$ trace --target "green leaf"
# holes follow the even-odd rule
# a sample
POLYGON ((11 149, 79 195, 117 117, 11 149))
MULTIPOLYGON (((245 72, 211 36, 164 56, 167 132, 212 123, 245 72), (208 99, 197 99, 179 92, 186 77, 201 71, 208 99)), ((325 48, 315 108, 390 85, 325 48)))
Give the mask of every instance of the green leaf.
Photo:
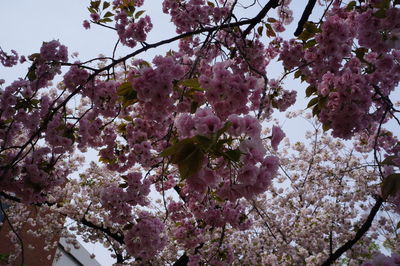
POLYGON ((141 11, 136 12, 135 17, 135 19, 138 19, 144 12, 145 14, 145 10, 141 10, 141 11))
POLYGON ((239 162, 242 152, 238 149, 234 149, 236 150, 229 150, 225 152, 226 157, 230 159, 230 160, 235 162, 239 162))
POLYGON ((216 139, 217 139, 230 128, 233 124, 233 123, 229 121, 225 123, 223 127, 219 130, 217 131, 216 135, 216 139))
POLYGON ((320 108, 319 110, 318 105, 315 105, 313 109, 312 110, 312 115, 314 116, 318 116, 320 112, 320 108))
POLYGON ((375 3, 374 6, 376 8, 382 9, 386 9, 390 8, 390 4, 391 0, 380 0, 382 1, 377 1, 376 5, 375 3))
POLYGON ((322 31, 317 27, 315 23, 311 22, 306 22, 304 26, 304 30, 303 31, 298 37, 298 39, 305 41, 306 41, 311 38, 315 36, 316 32, 317 33, 322 31))
POLYGON ((38 99, 31 99, 31 104, 35 107, 37 107, 40 102, 40 100, 38 99))
POLYGON ((307 49, 308 48, 310 48, 316 45, 317 43, 318 42, 314 39, 312 39, 308 41, 302 46, 307 49))
POLYGON ((172 159, 171 162, 175 164, 178 164, 183 161, 188 157, 191 156, 189 155, 199 148, 193 143, 191 142, 189 143, 182 143, 182 144, 178 146, 178 150, 172 155, 172 159))
POLYGON ((102 19, 101 19, 97 22, 101 23, 112 22, 113 20, 109 18, 104 18, 102 19))
POLYGON ((137 98, 137 93, 133 88, 131 83, 129 82, 123 82, 117 89, 117 95, 122 97, 126 100, 136 100, 137 98))
POLYGON ((144 60, 141 60, 139 63, 139 67, 140 69, 145 68, 147 68, 151 66, 150 63, 144 60))
POLYGON ((110 3, 105 1, 103 4, 103 10, 109 7, 110 5, 110 3))
POLYGON ((127 188, 128 187, 128 183, 125 182, 118 185, 120 186, 118 187, 123 188, 127 188))
POLYGON ((7 262, 10 255, 5 253, 0 253, 0 262, 7 262))
POLYGON ((178 148, 178 146, 177 145, 173 145, 163 150, 160 154, 161 157, 167 157, 172 155, 176 153, 178 148))
POLYGON ((103 17, 105 18, 114 16, 114 13, 113 13, 109 11, 108 12, 107 11, 103 17))
POLYGON ((122 100, 123 106, 124 108, 137 102, 137 93, 133 88, 131 83, 129 82, 123 82, 117 89, 117 95, 120 96, 121 102, 122 100))
POLYGON ((101 2, 100 0, 96 1, 92 1, 90 7, 96 10, 97 11, 99 11, 99 7, 101 2))
POLYGON ((167 148, 159 154, 163 157, 173 156, 172 161, 172 163, 176 163, 183 159, 188 154, 197 146, 194 143, 194 139, 192 138, 188 138, 182 140, 167 148))
POLYGON ((205 158, 203 153, 200 148, 196 147, 182 160, 178 163, 179 172, 182 179, 185 179, 192 176, 198 172, 201 168, 203 164, 203 162, 205 158))
POLYGON ((308 108, 309 108, 317 104, 318 104, 319 100, 319 97, 314 97, 316 98, 311 99, 308 104, 307 107, 308 108))
POLYGON ((395 156, 389 156, 385 158, 381 163, 383 165, 394 165, 393 160, 394 159, 398 157, 395 156))
POLYGON ((90 13, 97 13, 95 9, 91 7, 89 7, 87 8, 90 13))
POLYGON ((276 37, 276 34, 271 25, 272 24, 267 23, 265 24, 267 28, 266 33, 268 37, 276 37))
POLYGON ((198 135, 194 137, 195 140, 204 151, 208 151, 213 145, 214 144, 212 139, 210 137, 199 135, 198 135))
POLYGON ((259 26, 257 29, 258 35, 261 36, 262 36, 263 32, 263 26, 259 26))
POLYGON ((185 139, 181 141, 176 143, 173 145, 163 150, 160 154, 161 157, 167 157, 173 155, 179 151, 181 145, 183 145, 186 141, 186 143, 190 143, 193 142, 192 139, 185 139))
POLYGON ((200 89, 200 84, 197 78, 192 78, 190 79, 186 79, 178 82, 178 85, 180 85, 195 89, 200 89))
POLYGON ((352 11, 355 7, 356 5, 356 1, 353 1, 349 2, 349 3, 346 8, 346 11, 352 11))
POLYGON ((362 61, 364 61, 364 55, 368 52, 368 48, 362 47, 360 47, 355 50, 356 57, 362 61))
POLYGON ((8 119, 6 120, 0 120, 0 129, 4 129, 7 128, 8 124, 9 124, 14 120, 12 119, 8 119))
POLYGON ((67 138, 73 140, 71 141, 75 142, 75 134, 74 134, 76 130, 75 129, 70 127, 66 127, 64 131, 63 136, 67 138))
POLYGON ((306 93, 305 91, 306 94, 306 97, 309 97, 316 92, 317 92, 317 91, 316 87, 310 85, 310 87, 309 85, 306 89, 306 93))
POLYGON ((399 173, 395 173, 388 176, 384 179, 382 183, 381 188, 382 197, 385 199, 390 196, 394 195, 398 192, 400 191, 400 175, 399 173))
POLYGON ((318 103, 318 107, 321 111, 323 107, 324 108, 328 102, 328 97, 320 97, 318 103))
POLYGON ((40 58, 40 53, 35 53, 30 55, 29 54, 28 59, 31 61, 35 61, 40 58))
POLYGON ((130 82, 125 82, 121 84, 117 89, 117 95, 120 96, 125 96, 132 88, 132 86, 130 82))
POLYGON ((122 124, 118 124, 116 130, 117 132, 121 134, 125 134, 127 133, 126 129, 127 125, 126 123, 120 123, 122 124))
POLYGON ((374 13, 373 14, 374 17, 380 18, 382 19, 386 17, 386 10, 384 9, 380 9, 374 13))
POLYGON ((302 74, 301 70, 297 70, 294 74, 294 76, 296 79, 299 78, 302 74))
POLYGON ((213 2, 209 1, 208 0, 207 5, 214 8, 215 6, 215 4, 213 2))
POLYGON ((330 128, 331 130, 331 126, 330 123, 326 123, 322 125, 323 131, 325 132, 329 130, 330 128))
POLYGON ((29 81, 33 81, 36 80, 37 77, 35 71, 36 67, 32 66, 29 70, 28 74, 27 75, 27 76, 29 80, 29 81))
POLYGON ((199 103, 195 101, 192 101, 191 104, 191 109, 190 111, 192 114, 195 113, 199 106, 199 103))
POLYGON ((134 225, 133 223, 127 223, 129 224, 125 224, 123 227, 123 230, 127 231, 132 229, 134 225))
POLYGON ((134 104, 139 100, 136 99, 133 99, 129 100, 124 100, 123 103, 122 107, 125 108, 134 104))
POLYGON ((124 9, 129 17, 131 17, 135 11, 136 10, 135 6, 133 6, 133 2, 128 2, 131 3, 132 3, 132 5, 130 5, 125 8, 124 9))
POLYGON ((105 164, 114 164, 117 160, 116 158, 110 159, 111 158, 99 157, 99 162, 101 162, 105 164))

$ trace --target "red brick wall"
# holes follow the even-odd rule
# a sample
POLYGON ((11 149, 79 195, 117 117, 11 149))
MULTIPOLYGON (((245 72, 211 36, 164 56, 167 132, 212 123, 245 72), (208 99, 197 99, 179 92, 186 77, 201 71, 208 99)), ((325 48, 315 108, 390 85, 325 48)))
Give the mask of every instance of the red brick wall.
MULTIPOLYGON (((30 229, 37 230, 37 227, 33 227, 27 223, 22 226, 22 228, 17 231, 20 237, 22 238, 24 246, 24 266, 51 266, 56 252, 56 248, 48 251, 44 251, 45 244, 44 237, 40 238, 34 237, 26 232, 30 229), (28 248, 28 245, 31 245, 35 247, 33 250, 28 248), (52 257, 49 261, 47 258, 49 255, 52 257)), ((0 254, 9 254, 14 247, 14 245, 10 241, 7 236, 8 232, 10 231, 10 227, 6 220, 4 220, 3 224, 0 228, 0 254)), ((30 217, 35 219, 37 211, 34 209, 39 207, 32 206, 28 208, 31 212, 30 217)), ((12 265, 21 265, 22 261, 21 255, 12 265)), ((59 233, 54 237, 54 241, 58 241, 59 237, 59 233)), ((0 261, 0 265, 8 265, 5 263, 0 261)))

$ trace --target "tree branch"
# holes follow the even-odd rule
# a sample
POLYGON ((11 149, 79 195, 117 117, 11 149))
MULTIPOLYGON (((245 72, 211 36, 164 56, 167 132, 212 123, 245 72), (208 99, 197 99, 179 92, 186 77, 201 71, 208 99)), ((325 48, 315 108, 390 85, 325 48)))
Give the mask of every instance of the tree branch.
POLYGON ((303 13, 298 23, 298 25, 294 33, 295 36, 299 36, 302 32, 305 24, 308 20, 316 3, 316 0, 309 0, 303 13))
POLYGON ((8 215, 6 212, 3 207, 3 203, 1 200, 1 196, 0 198, 0 209, 4 216, 4 217, 8 224, 11 230, 15 235, 20 243, 21 251, 21 265, 24 265, 25 254, 24 253, 24 245, 23 241, 21 237, 18 233, 9 219, 8 215))
POLYGON ((264 18, 271 8, 275 8, 279 6, 279 0, 270 0, 264 7, 257 15, 257 16, 249 20, 250 22, 250 23, 247 28, 243 31, 243 36, 245 36, 249 34, 250 32, 255 26, 258 23, 264 18))
MULTIPOLYGON (((113 233, 110 229, 111 228, 104 228, 93 223, 89 221, 84 217, 81 219, 75 221, 81 223, 84 225, 94 229, 98 230, 111 237, 115 240, 121 244, 124 244, 124 237, 117 233, 113 233)), ((20 199, 3 192, 0 192, 0 196, 4 197, 6 199, 13 201, 17 203, 22 203, 20 199)), ((40 206, 38 207, 45 205, 50 206, 58 204, 56 203, 45 202, 43 203, 35 203, 31 205, 40 206)), ((67 216, 64 213, 58 212, 62 215, 67 216)))
POLYGON ((357 232, 354 238, 348 241, 334 252, 322 265, 322 266, 326 266, 330 265, 337 259, 347 251, 352 248, 353 245, 357 243, 357 241, 361 239, 371 226, 374 219, 376 215, 383 203, 383 199, 379 195, 378 197, 375 204, 371 210, 369 215, 368 215, 367 219, 361 227, 357 232))
POLYGON ((96 229, 111 237, 115 240, 121 244, 124 244, 124 237, 121 235, 117 233, 113 233, 109 228, 104 228, 94 224, 86 219, 84 216, 79 222, 83 223, 82 224, 94 229, 96 229))
POLYGON ((188 264, 189 260, 188 256, 187 256, 185 252, 173 265, 174 266, 186 266, 188 264))

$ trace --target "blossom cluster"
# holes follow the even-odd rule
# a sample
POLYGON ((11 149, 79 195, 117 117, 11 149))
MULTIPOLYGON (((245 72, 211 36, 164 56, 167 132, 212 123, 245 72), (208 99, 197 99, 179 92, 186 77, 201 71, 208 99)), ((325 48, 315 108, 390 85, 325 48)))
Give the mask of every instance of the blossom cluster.
POLYGON ((17 52, 15 50, 11 50, 12 55, 8 54, 5 52, 0 48, 0 61, 3 66, 7 67, 11 67, 17 64, 18 62, 19 57, 17 52))
POLYGON ((166 57, 158 56, 154 58, 153 62, 156 67, 157 68, 147 67, 138 71, 132 71, 130 74, 130 81, 133 87, 137 92, 137 97, 144 105, 147 111, 147 116, 149 119, 162 120, 173 111, 175 101, 171 96, 173 88, 173 81, 181 79, 184 74, 184 69, 171 57, 166 57))
MULTIPOLYGON (((271 1, 252 19, 238 17, 237 8, 251 9, 258 5, 243 6, 240 1, 162 0, 163 12, 170 15, 179 35, 150 45, 145 41, 153 26, 150 16, 143 16, 143 0, 92 0, 89 8, 91 22, 115 31, 120 43, 134 49, 129 55, 120 58, 103 56, 84 62, 77 60, 69 63, 68 48, 56 40, 43 43, 39 52, 29 56, 30 66, 25 77, 6 85, 0 79, 0 190, 9 198, 15 198, 25 204, 41 205, 75 221, 70 229, 89 241, 98 241, 114 250, 118 263, 155 264, 174 264, 179 256, 190 265, 213 265, 320 264, 345 242, 364 219, 373 199, 383 197, 388 215, 400 210, 400 193, 379 193, 377 183, 398 182, 400 147, 397 136, 381 126, 397 114, 390 97, 400 80, 400 11, 391 1, 352 1, 345 9, 338 0, 331 2, 319 23, 306 22, 298 39, 286 41, 278 36, 293 19, 289 1, 271 1), (284 78, 292 73, 307 83, 306 96, 312 97, 308 106, 323 126, 312 123, 316 134, 307 133, 308 142, 291 144, 280 127, 269 123, 273 110, 284 112, 296 102, 297 91, 284 88, 284 78), (319 135, 321 128, 332 131, 332 136, 347 139, 356 137, 356 150, 365 152, 374 151, 376 160, 380 152, 384 160, 375 163, 365 162, 368 158, 347 151, 343 143, 325 134, 319 135), (150 49, 179 40, 179 47, 148 62, 136 57, 150 49), (285 72, 282 78, 272 78, 267 66, 276 59, 281 60, 285 72), (82 171, 84 159, 74 152, 97 153, 97 161, 82 171), (278 19, 265 15, 269 5, 277 5, 278 19), (161 199, 152 201, 150 191, 155 188, 161 199), (277 149, 283 140, 286 149, 277 149), (79 171, 79 178, 70 178, 79 171)), ((398 242, 391 234, 398 229, 391 228, 385 213, 346 256, 350 259, 371 258, 380 226, 393 250, 398 242)), ((0 63, 9 67, 26 61, 13 50, 8 54, 0 49, 0 63)), ((377 255, 370 263, 395 263, 399 258, 377 255)), ((27 214, 21 210, 10 215, 19 228, 27 214)), ((42 218, 28 223, 45 223, 50 219, 44 214, 42 218)), ((90 28, 90 22, 84 21, 84 28, 90 28)), ((18 238, 10 234, 16 246, 18 238)))
POLYGON ((134 22, 131 22, 126 12, 122 10, 115 17, 116 24, 116 28, 122 44, 132 48, 136 46, 138 42, 144 42, 147 37, 147 33, 150 32, 153 26, 150 17, 148 16, 143 17, 134 22))
POLYGON ((257 79, 254 77, 247 77, 239 72, 237 73, 227 70, 232 62, 226 61, 214 65, 210 74, 203 74, 199 77, 199 81, 202 87, 206 89, 206 98, 220 118, 225 118, 232 114, 247 114, 249 110, 247 103, 252 92, 256 89, 257 83, 257 79))
POLYGON ((124 241, 128 252, 137 258, 147 260, 151 258, 157 254, 159 250, 163 249, 166 244, 166 238, 162 234, 164 229, 164 225, 158 218, 152 217, 150 213, 144 212, 140 212, 137 219, 137 223, 133 225, 131 229, 127 232, 124 238, 124 241))
MULTIPOLYGON (((393 90, 397 85, 400 79, 398 72, 400 66, 393 63, 398 53, 397 34, 400 24, 391 22, 399 16, 399 10, 394 7, 380 7, 385 16, 376 15, 371 7, 365 4, 354 10, 341 7, 336 2, 333 9, 329 11, 322 25, 318 28, 313 24, 306 25, 306 35, 300 37, 309 42, 303 50, 302 44, 296 41, 284 42, 280 58, 288 70, 298 67, 302 78, 308 82, 310 91, 309 96, 316 94, 317 98, 311 105, 317 115, 326 128, 331 128, 334 136, 347 139, 366 128, 370 128, 377 124, 388 107, 388 103, 384 100, 393 90), (359 47, 353 50, 353 42, 358 42, 359 47), (315 38, 309 40, 311 35, 315 38)), ((373 2, 372 6, 379 5, 373 2)))
POLYGON ((111 212, 110 219, 112 222, 124 224, 132 220, 132 207, 138 205, 145 206, 149 203, 147 197, 150 192, 150 183, 149 179, 141 180, 143 176, 139 173, 130 173, 122 178, 127 182, 124 184, 119 186, 115 184, 104 188, 101 193, 101 202, 105 209, 109 210, 111 212), (122 188, 126 186, 126 189, 122 188))
MULTIPOLYGON (((236 178, 232 180, 232 173, 220 167, 213 169, 210 164, 220 164, 226 167, 230 164, 229 159, 224 161, 221 157, 215 162, 205 160, 200 170, 193 175, 188 177, 186 181, 188 186, 198 192, 205 192, 207 188, 217 188, 219 196, 224 199, 235 200, 242 197, 250 198, 266 190, 277 171, 278 163, 278 158, 274 156, 266 156, 266 151, 260 138, 261 130, 261 126, 256 118, 248 115, 241 117, 236 114, 231 114, 227 120, 229 127, 227 131, 231 137, 237 138, 238 144, 237 150, 240 154, 240 161, 242 165, 237 169, 236 178), (249 139, 240 139, 247 135, 249 139), (218 184, 222 184, 222 186, 217 187, 218 184)), ((197 136, 209 136, 216 135, 223 127, 221 120, 209 109, 200 109, 193 115, 184 113, 177 117, 175 123, 179 135, 183 140, 197 136)), ((274 127, 271 144, 273 149, 276 150, 279 143, 284 138, 284 134, 279 127, 274 127)))
POLYGON ((171 15, 172 22, 176 25, 177 29, 177 33, 181 33, 194 30, 201 26, 208 25, 213 22, 215 23, 219 22, 225 18, 229 13, 229 6, 224 6, 220 7, 209 4, 204 0, 187 0, 183 1, 167 0, 163 0, 163 12, 171 15))

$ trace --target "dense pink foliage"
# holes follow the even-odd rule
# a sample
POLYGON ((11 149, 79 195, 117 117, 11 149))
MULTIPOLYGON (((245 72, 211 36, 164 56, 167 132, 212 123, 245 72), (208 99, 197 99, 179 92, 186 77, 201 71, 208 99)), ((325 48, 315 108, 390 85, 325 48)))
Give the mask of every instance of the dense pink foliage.
MULTIPOLYGON (((164 265, 184 261, 185 265, 317 265, 332 258, 334 252, 361 230, 366 217, 377 218, 354 246, 347 248, 343 258, 353 265, 361 260, 367 265, 393 265, 399 262, 395 219, 400 211, 400 145, 395 127, 400 125, 394 100, 400 79, 400 11, 397 1, 352 1, 346 6, 340 1, 319 1, 322 16, 318 22, 307 21, 297 39, 285 39, 286 27, 294 20, 291 1, 257 1, 247 7, 245 1, 165 0, 158 7, 171 17, 177 36, 152 44, 147 43, 148 34, 157 26, 155 18, 144 14, 145 0, 118 0, 110 1, 90 1, 88 20, 82 22, 85 29, 99 25, 115 31, 118 45, 128 46, 132 53, 120 58, 103 56, 84 62, 79 61, 76 54, 69 56, 67 47, 56 40, 43 42, 39 52, 25 57, 12 50, 8 54, 0 48, 0 62, 5 68, 29 62, 27 73, 15 81, 0 80, 0 200, 19 201, 8 214, 19 229, 30 212, 24 211, 24 205, 41 205, 50 215, 41 214, 36 222, 44 224, 45 232, 63 228, 61 221, 67 216, 76 223, 68 228, 91 242, 101 242, 112 249, 119 263, 131 262, 137 265, 164 265), (288 119, 298 116, 289 110, 302 94, 298 88, 288 88, 284 83, 293 74, 308 86, 305 93, 310 99, 308 106, 312 111, 314 132, 306 135, 307 140, 291 145, 283 126, 286 120, 272 122, 276 112, 287 112, 288 119), (147 50, 178 41, 176 48, 147 62, 140 58, 147 50), (391 257, 381 255, 375 246, 382 242, 395 253, 391 257), (281 64, 284 72, 278 77, 272 75, 269 67, 277 65, 275 61, 281 64), (83 170, 82 166, 94 151, 96 161, 83 170), (249 19, 241 14, 250 9, 259 15, 249 19), (372 200, 380 204, 373 214, 372 200), (345 146, 339 139, 353 141, 345 146)), ((13 231, 10 236, 17 250, 9 259, 11 263, 22 250, 13 231)))

